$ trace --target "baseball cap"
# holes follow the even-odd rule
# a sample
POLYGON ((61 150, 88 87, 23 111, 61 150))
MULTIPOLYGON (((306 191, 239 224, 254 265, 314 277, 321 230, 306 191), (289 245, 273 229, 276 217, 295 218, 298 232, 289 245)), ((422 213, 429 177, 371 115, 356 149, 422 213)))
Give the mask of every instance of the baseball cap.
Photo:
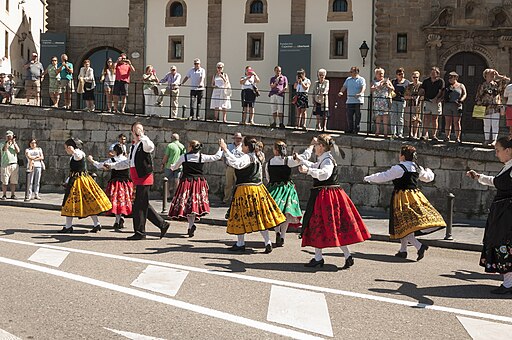
POLYGON ((196 58, 196 60, 195 58, 193 62, 198 64, 202 63, 201 62, 199 58, 196 58))
POLYGON ((14 136, 14 133, 10 130, 9 129, 6 133, 6 136, 14 136))
POLYGON ((250 67, 248 68, 246 69, 248 70, 246 70, 248 74, 250 74, 254 73, 253 69, 250 67))
POLYGON ((243 138, 241 133, 240 132, 236 132, 233 136, 233 139, 238 138, 243 138))
POLYGON ((452 71, 453 72, 448 73, 448 77, 449 76, 459 77, 459 76, 456 72, 452 71))
POLYGON ((170 70, 175 70, 178 68, 174 65, 173 64, 170 68, 170 70))

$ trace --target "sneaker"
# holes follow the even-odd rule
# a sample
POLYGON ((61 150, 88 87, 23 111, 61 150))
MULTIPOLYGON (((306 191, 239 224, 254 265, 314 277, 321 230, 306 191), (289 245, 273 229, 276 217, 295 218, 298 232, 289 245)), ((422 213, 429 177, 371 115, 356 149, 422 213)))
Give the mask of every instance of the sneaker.
POLYGON ((4 194, 1 198, 1 200, 7 200, 7 196, 5 195, 4 194))
POLYGON ((35 200, 41 200, 40 196, 36 194, 34 197, 35 200))
POLYGON ((24 201, 26 202, 30 202, 31 199, 29 197, 25 197, 24 201))
POLYGON ((10 199, 17 200, 18 199, 16 195, 12 194, 14 195, 11 195, 10 199))

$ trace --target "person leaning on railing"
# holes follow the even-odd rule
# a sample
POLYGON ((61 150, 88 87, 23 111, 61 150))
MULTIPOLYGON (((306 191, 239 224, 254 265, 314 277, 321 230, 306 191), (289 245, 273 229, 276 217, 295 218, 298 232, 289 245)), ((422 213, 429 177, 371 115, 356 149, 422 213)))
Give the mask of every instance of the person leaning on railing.
POLYGON ((420 73, 419 71, 413 71, 411 79, 412 81, 406 89, 404 94, 404 98, 406 99, 405 123, 406 131, 410 128, 409 135, 412 139, 419 139, 419 127, 421 123, 421 103, 419 95, 419 90, 423 82, 419 81, 420 73))
POLYGON ((375 116, 376 128, 375 132, 376 136, 379 136, 381 127, 383 126, 384 137, 388 138, 389 113, 391 97, 391 91, 393 90, 393 86, 391 82, 388 78, 384 78, 385 70, 382 68, 377 68, 374 70, 375 78, 372 83, 371 90, 373 96, 372 101, 373 112, 375 116))
POLYGON ((315 83, 313 89, 313 98, 314 100, 313 115, 316 116, 316 125, 315 130, 325 131, 327 127, 327 123, 329 116, 329 104, 328 100, 329 88, 329 80, 325 79, 327 72, 325 69, 322 68, 318 70, 317 75, 318 79, 315 83))

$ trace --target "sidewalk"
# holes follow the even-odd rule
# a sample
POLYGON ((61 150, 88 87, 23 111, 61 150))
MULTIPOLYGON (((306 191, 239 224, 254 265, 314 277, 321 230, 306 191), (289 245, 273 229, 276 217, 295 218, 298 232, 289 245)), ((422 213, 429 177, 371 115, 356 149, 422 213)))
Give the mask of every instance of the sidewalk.
MULTIPOLYGON (((454 220, 452 234, 454 240, 444 240, 445 230, 421 237, 422 242, 430 246, 472 251, 481 251, 481 244, 483 237, 485 222, 477 220, 454 220)), ((17 200, 8 199, 4 201, 0 200, 0 205, 52 210, 60 210, 63 197, 63 193, 46 193, 40 195, 43 200, 32 200, 28 202, 23 201, 25 192, 16 192, 17 200)), ((372 240, 395 242, 389 240, 388 227, 388 218, 386 214, 382 213, 360 211, 363 219, 369 230, 372 235, 372 240)), ((202 218, 198 223, 219 226, 226 226, 226 222, 225 215, 228 207, 220 206, 215 202, 211 202, 211 210, 210 214, 202 218)), ((152 206, 159 212, 166 217, 167 211, 162 212, 162 200, 150 200, 152 206)), ((288 231, 293 233, 294 229, 290 227, 288 231)))

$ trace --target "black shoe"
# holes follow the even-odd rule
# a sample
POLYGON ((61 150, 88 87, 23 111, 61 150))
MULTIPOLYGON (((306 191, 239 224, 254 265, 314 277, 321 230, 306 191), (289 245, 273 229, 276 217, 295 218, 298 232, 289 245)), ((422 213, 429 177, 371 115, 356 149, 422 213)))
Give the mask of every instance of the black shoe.
POLYGON ((284 124, 282 123, 279 124, 279 129, 285 129, 286 128, 284 124))
POLYGON ((57 232, 62 233, 72 233, 73 231, 73 227, 68 228, 64 227, 62 229, 57 232))
POLYGON ((404 258, 407 258, 407 252, 403 252, 399 251, 393 256, 397 257, 406 259, 404 258))
POLYGON ((354 260, 352 256, 349 256, 345 261, 345 263, 343 267, 341 268, 342 270, 347 269, 354 265, 354 260))
POLYGON ((131 236, 127 237, 127 240, 141 240, 146 239, 146 235, 137 233, 136 233, 131 236))
POLYGON ((89 231, 92 233, 96 233, 102 229, 101 224, 100 226, 99 224, 95 226, 92 228, 93 229, 89 231))
POLYGON ((191 237, 189 238, 194 237, 194 235, 196 228, 195 224, 189 229, 188 230, 188 236, 191 237))
POLYGON ((228 251, 239 252, 244 252, 245 250, 245 245, 241 246, 237 246, 236 242, 234 245, 228 248, 228 251))
POLYGON ((304 267, 313 267, 313 268, 317 266, 323 267, 324 265, 324 261, 323 257, 322 259, 318 261, 313 258, 308 262, 310 263, 304 264, 304 267))
POLYGON ((427 251, 429 247, 426 245, 422 244, 422 245, 418 251, 417 253, 418 257, 417 255, 417 261, 420 261, 423 257, 424 259, 424 255, 426 251, 427 251))
POLYGON ((265 250, 264 253, 267 254, 271 253, 273 249, 272 246, 272 244, 270 243, 265 246, 265 250))
POLYGON ((160 238, 161 240, 164 237, 170 226, 170 224, 169 223, 165 221, 163 225, 160 229, 161 229, 160 238))
POLYGON ((119 223, 115 222, 117 223, 114 223, 113 228, 116 230, 120 229, 119 228, 119 223))
POLYGON ((503 295, 504 294, 512 294, 512 287, 508 288, 507 288, 502 285, 499 285, 501 286, 497 288, 490 291, 490 293, 495 294, 503 295))
POLYGON ((276 126, 277 126, 275 122, 270 124, 270 128, 276 128, 276 126))
POLYGON ((123 229, 124 227, 124 218, 121 218, 119 224, 119 229, 123 229))
POLYGON ((284 238, 281 237, 281 233, 277 232, 276 235, 275 247, 282 247, 284 244, 284 238))

